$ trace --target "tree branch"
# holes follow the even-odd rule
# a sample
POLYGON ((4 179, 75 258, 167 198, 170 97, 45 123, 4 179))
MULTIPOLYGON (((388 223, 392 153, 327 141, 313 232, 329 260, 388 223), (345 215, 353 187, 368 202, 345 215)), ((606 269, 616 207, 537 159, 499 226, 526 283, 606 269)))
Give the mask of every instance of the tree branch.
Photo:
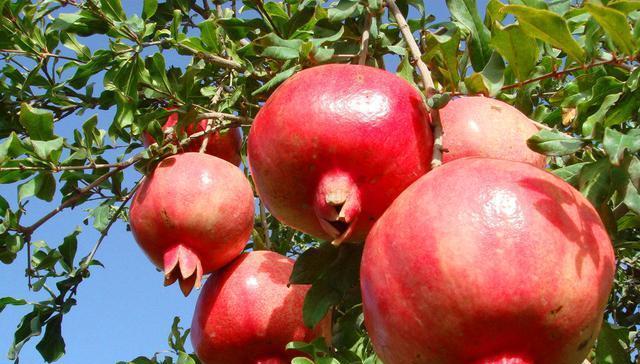
POLYGON ((546 74, 514 84, 501 87, 501 91, 504 91, 522 87, 522 86, 543 80, 550 78, 558 78, 570 73, 582 70, 586 70, 604 65, 610 65, 622 68, 631 71, 636 68, 624 63, 628 60, 625 58, 616 58, 609 60, 605 60, 598 62, 594 62, 561 70, 555 70, 546 74))
POLYGON ((369 13, 365 14, 364 28, 362 33, 360 50, 359 55, 358 64, 362 65, 366 64, 370 34, 370 31, 372 19, 372 15, 369 13))
POLYGON ((243 70, 243 66, 238 62, 208 53, 201 52, 193 49, 192 48, 182 44, 176 44, 176 47, 186 50, 192 53, 194 57, 204 59, 211 62, 223 67, 239 70, 243 70))
MULTIPOLYGON (((409 47, 413 61, 419 69, 425 93, 428 99, 437 93, 430 72, 428 68, 421 58, 421 52, 412 34, 409 26, 395 2, 395 0, 386 0, 387 6, 395 19, 403 36, 409 47)), ((443 133, 438 110, 429 108, 426 104, 431 116, 432 129, 434 138, 433 152, 431 164, 432 169, 442 165, 442 151, 443 153, 442 141, 443 133)))
MULTIPOLYGON (((38 228, 60 212, 65 209, 72 206, 82 198, 85 194, 93 194, 92 190, 117 173, 136 163, 144 158, 145 154, 142 152, 122 162, 114 164, 114 168, 108 172, 100 176, 93 182, 80 190, 72 197, 65 201, 31 225, 26 227, 19 227, 17 230, 27 237, 28 237, 38 228)), ((225 125, 219 125, 208 131, 201 131, 190 135, 179 142, 180 146, 186 145, 194 139, 210 133, 214 133, 225 127, 236 127, 240 123, 233 123, 225 125)), ((165 141, 165 145, 172 142, 174 138, 172 134, 165 141)))

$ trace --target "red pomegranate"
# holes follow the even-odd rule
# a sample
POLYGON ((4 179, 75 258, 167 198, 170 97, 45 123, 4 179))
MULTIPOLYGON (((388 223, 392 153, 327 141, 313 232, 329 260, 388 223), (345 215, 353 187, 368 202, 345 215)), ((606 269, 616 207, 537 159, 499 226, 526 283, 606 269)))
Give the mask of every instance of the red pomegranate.
POLYGON ((544 168, 546 163, 545 156, 529 149, 526 143, 527 139, 537 132, 537 128, 528 117, 512 106, 501 101, 481 96, 475 97, 461 97, 453 100, 440 110, 440 115, 443 131, 443 147, 445 151, 443 158, 444 163, 464 157, 484 157, 502 159, 529 163, 537 167, 544 168))
POLYGON ((271 95, 254 120, 248 139, 248 154, 252 173, 258 194, 275 217, 286 224, 317 237, 331 239, 337 244, 343 241, 362 241, 373 224, 400 192, 429 170, 433 143, 428 116, 419 93, 404 80, 383 70, 365 66, 342 64, 334 64, 315 67, 299 72, 284 83, 271 95))
POLYGON ((201 291, 194 314, 191 329, 191 340, 196 353, 203 364, 283 364, 290 363, 291 359, 302 354, 284 349, 290 341, 311 341, 317 336, 330 337, 331 320, 328 315, 313 331, 303 324, 302 307, 308 286, 296 285, 287 286, 293 267, 293 261, 276 253, 268 251, 254 251, 242 255, 232 263, 209 278, 201 291))
POLYGON ((444 165, 421 178, 400 195, 374 226, 366 241, 361 269, 361 286, 366 325, 377 353, 385 364, 431 363, 446 364, 578 364, 585 358, 597 336, 612 283, 615 266, 612 245, 599 216, 587 200, 568 184, 549 173, 525 163, 483 158, 464 158, 444 165))
POLYGON ((254 218, 253 193, 250 184, 239 169, 226 161, 203 153, 184 153, 169 157, 160 162, 153 172, 145 178, 132 200, 130 211, 130 224, 134 237, 153 263, 164 271, 166 286, 178 280, 185 297, 194 286, 199 288, 202 275, 213 271, 227 264, 241 253, 252 231, 254 218))
MULTIPOLYGON (((205 153, 221 158, 237 166, 241 163, 240 151, 242 144, 242 136, 239 128, 231 128, 221 132, 217 132, 209 134, 205 153)), ((202 131, 206 131, 208 120, 204 119, 195 124, 188 125, 186 129, 186 134, 191 134, 202 131)), ((183 148, 185 152, 198 152, 204 140, 204 136, 193 140, 183 148)), ((173 113, 167 119, 166 123, 162 127, 162 131, 170 127, 174 127, 178 122, 178 113, 173 113)), ((146 147, 156 142, 150 134, 145 132, 143 135, 143 142, 146 147)))

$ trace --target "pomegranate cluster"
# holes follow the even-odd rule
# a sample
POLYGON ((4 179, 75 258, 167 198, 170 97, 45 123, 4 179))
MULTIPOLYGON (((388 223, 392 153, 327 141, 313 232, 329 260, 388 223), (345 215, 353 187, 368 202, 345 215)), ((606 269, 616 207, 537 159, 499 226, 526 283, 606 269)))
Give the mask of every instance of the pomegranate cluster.
MULTIPOLYGON (((248 135, 247 154, 257 195, 280 222, 336 245, 343 243, 365 243, 360 275, 365 324, 377 355, 386 364, 579 364, 586 357, 598 334, 614 275, 615 259, 609 236, 593 206, 569 184, 544 170, 545 157, 530 150, 525 141, 538 130, 532 121, 514 107, 487 97, 458 97, 438 111, 443 130, 443 166, 430 170, 433 146, 430 116, 420 93, 406 81, 384 70, 363 66, 336 64, 315 67, 299 72, 278 87, 257 114, 248 135)), ((266 250, 242 253, 254 225, 254 196, 249 183, 238 167, 241 136, 238 130, 210 137, 205 153, 189 151, 164 159, 144 181, 133 200, 130 213, 133 235, 153 263, 164 271, 166 285, 177 280, 186 296, 206 273, 213 273, 201 291, 192 323, 192 343, 203 364, 287 363, 298 353, 284 348, 289 341, 310 341, 319 336, 331 339, 331 319, 328 315, 315 329, 303 326, 302 307, 308 285, 287 285, 294 261, 266 250)), ((177 121, 170 118, 165 127, 173 127, 177 121)))

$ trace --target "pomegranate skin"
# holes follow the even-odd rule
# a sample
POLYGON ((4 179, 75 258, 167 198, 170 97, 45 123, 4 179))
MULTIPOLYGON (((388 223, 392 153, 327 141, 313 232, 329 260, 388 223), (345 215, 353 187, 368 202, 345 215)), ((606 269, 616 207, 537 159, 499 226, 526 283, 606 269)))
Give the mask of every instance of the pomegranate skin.
POLYGON ((330 64, 303 70, 286 81, 271 95, 254 120, 248 139, 248 154, 252 173, 258 194, 275 217, 286 224, 322 239, 332 239, 335 245, 345 241, 362 241, 373 224, 400 192, 430 169, 433 140, 429 125, 430 119, 419 93, 404 80, 383 70, 360 65, 330 64))
POLYGON ((597 213, 587 200, 568 184, 549 173, 525 163, 485 158, 464 158, 444 165, 418 180, 399 196, 372 229, 366 241, 361 268, 361 284, 365 322, 377 353, 385 364, 427 363, 432 364, 578 364, 586 357, 598 333, 607 299, 612 285, 615 263, 611 242, 597 213))
POLYGON ((238 168, 223 160, 204 153, 184 153, 169 157, 160 162, 152 173, 145 178, 132 200, 129 217, 132 232, 137 242, 153 263, 164 271, 166 285, 178 280, 186 296, 194 286, 199 287, 202 275, 212 272, 228 263, 241 253, 251 234, 254 216, 253 193, 249 182, 238 168))
MULTIPOLYGON (((242 145, 242 137, 240 128, 231 128, 222 132, 209 133, 207 145, 204 152, 211 155, 225 160, 239 167, 241 160, 240 150, 242 145)), ((203 119, 196 124, 192 124, 186 127, 186 134, 191 134, 202 131, 205 131, 208 121, 207 119, 203 119)), ((201 146, 204 140, 204 136, 193 140, 183 148, 184 152, 199 152, 201 146)), ((170 127, 174 127, 178 122, 178 113, 172 113, 167 119, 166 123, 162 127, 162 131, 170 127)), ((143 135, 143 144, 147 147, 157 141, 146 131, 143 135)))
POLYGON ((443 163, 466 157, 483 157, 509 160, 528 163, 540 168, 544 168, 546 164, 545 156, 537 153, 528 148, 526 142, 528 138, 535 134, 538 130, 528 117, 514 107, 506 103, 495 99, 479 96, 464 96, 453 100, 440 110, 440 115, 443 132, 443 147, 445 151, 443 155, 443 163))
POLYGON ((304 325, 302 317, 302 308, 305 296, 310 286, 296 285, 287 286, 294 264, 291 259, 270 251, 254 251, 242 255, 229 265, 210 277, 205 284, 198 299, 191 327, 191 340, 196 353, 203 364, 287 364, 296 356, 303 356, 298 352, 285 350, 286 345, 292 341, 311 341, 318 336, 330 337, 330 319, 328 315, 313 331, 304 325))

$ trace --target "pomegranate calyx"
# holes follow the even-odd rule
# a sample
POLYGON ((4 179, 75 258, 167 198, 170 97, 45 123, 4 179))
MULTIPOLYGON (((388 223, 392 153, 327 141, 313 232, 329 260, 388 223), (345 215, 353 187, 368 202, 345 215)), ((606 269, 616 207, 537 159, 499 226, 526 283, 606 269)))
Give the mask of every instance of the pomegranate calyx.
POLYGON ((164 285, 167 286, 173 284, 176 280, 179 282, 180 288, 185 297, 189 295, 193 287, 200 288, 203 274, 203 269, 199 258, 193 251, 184 246, 179 244, 167 251, 164 255, 164 272, 165 276, 164 285))
POLYGON ((320 181, 316 190, 315 204, 314 209, 320 225, 326 233, 330 235, 333 239, 331 243, 337 246, 350 237, 361 211, 361 203, 360 192, 358 187, 349 175, 341 171, 333 171, 335 172, 325 174, 320 181))

